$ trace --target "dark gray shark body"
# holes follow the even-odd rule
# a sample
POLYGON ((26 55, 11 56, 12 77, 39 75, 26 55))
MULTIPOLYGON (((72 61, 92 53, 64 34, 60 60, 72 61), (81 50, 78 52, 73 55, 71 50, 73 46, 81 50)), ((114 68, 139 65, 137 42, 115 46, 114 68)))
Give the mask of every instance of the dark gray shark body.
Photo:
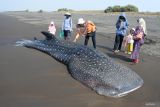
MULTIPOLYGON (((72 76, 72 77, 91 88, 99 94, 107 96, 116 97, 120 97, 125 95, 137 89, 142 86, 143 82, 143 81, 140 76, 139 76, 133 71, 129 68, 115 62, 110 58, 106 55, 96 50, 91 49, 85 46, 81 45, 71 42, 61 41, 55 38, 48 40, 36 40, 30 41, 32 40, 26 40, 18 41, 17 44, 18 45, 36 49, 45 52, 59 61, 67 65, 69 71, 72 76)), ((42 32, 46 37, 51 36, 53 36, 51 34, 46 32, 42 32)))

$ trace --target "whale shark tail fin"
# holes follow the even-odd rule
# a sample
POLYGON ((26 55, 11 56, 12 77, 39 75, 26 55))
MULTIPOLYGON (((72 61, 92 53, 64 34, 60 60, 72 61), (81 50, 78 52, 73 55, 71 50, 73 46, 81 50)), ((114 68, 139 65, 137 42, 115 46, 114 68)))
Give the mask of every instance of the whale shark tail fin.
POLYGON ((52 34, 46 31, 41 31, 41 33, 46 37, 46 41, 47 40, 55 39, 55 36, 52 34))
POLYGON ((34 44, 34 41, 25 39, 21 39, 23 40, 18 41, 13 45, 15 46, 28 46, 34 44))

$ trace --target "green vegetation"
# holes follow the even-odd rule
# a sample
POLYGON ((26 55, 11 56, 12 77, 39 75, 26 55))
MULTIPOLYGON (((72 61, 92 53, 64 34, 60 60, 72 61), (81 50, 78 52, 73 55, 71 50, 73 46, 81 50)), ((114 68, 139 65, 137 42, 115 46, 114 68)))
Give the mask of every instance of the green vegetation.
POLYGON ((41 9, 37 12, 39 13, 43 13, 43 10, 41 9))
POLYGON ((28 8, 27 10, 26 8, 25 12, 29 12, 28 8))
POLYGON ((104 11, 105 13, 114 12, 138 12, 139 11, 137 7, 133 5, 121 6, 117 5, 112 7, 110 6, 106 9, 104 11))

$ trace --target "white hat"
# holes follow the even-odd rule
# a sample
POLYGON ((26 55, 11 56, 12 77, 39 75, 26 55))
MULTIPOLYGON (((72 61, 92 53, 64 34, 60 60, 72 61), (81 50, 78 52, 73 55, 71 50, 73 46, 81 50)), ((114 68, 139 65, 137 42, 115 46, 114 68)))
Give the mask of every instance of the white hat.
POLYGON ((52 25, 54 25, 54 22, 52 21, 49 23, 52 25))
POLYGON ((84 24, 85 22, 86 21, 82 18, 79 18, 78 20, 78 24, 84 24))
POLYGON ((131 28, 131 30, 135 31, 135 28, 131 28))
POLYGON ((71 13, 67 12, 66 11, 65 15, 71 16, 71 13))

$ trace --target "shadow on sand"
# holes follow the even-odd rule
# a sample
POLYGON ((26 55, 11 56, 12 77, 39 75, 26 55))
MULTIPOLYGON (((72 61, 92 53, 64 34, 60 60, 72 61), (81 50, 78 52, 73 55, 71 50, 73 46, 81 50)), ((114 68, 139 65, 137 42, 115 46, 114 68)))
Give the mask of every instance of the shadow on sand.
POLYGON ((122 52, 114 53, 112 48, 105 46, 97 45, 98 48, 99 46, 99 48, 107 50, 105 53, 110 57, 115 59, 119 59, 124 61, 127 62, 131 62, 131 61, 130 57, 125 54, 122 52))

